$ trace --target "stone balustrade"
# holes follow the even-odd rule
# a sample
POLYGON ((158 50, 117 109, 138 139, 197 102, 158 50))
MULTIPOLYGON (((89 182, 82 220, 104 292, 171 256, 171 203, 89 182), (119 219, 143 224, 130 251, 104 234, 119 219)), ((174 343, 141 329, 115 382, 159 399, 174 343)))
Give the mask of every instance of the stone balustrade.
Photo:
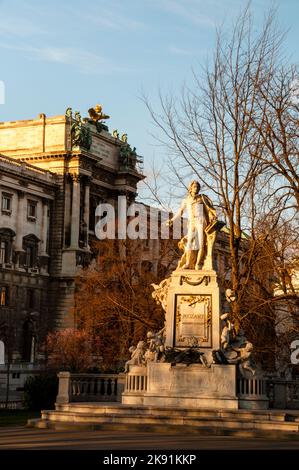
POLYGON ((237 395, 239 399, 239 407, 245 409, 265 409, 269 408, 269 399, 267 395, 266 382, 265 378, 259 377, 254 376, 249 378, 241 377, 237 382, 237 395))
MULTIPOLYGON (((148 389, 147 378, 147 368, 140 366, 130 366, 128 374, 73 374, 69 372, 61 372, 58 374, 59 380, 59 390, 56 402, 60 404, 74 402, 121 402, 121 396, 123 392, 131 397, 135 395, 134 404, 140 395, 140 403, 142 402, 141 398, 148 389)), ((265 409, 269 407, 279 409, 299 409, 299 381, 292 381, 281 379, 268 379, 257 377, 246 378, 242 377, 237 382, 237 393, 240 408, 254 409, 265 409)))
POLYGON ((145 392, 147 389, 147 370, 145 367, 139 366, 130 366, 130 369, 126 376, 125 392, 135 393, 140 394, 138 393, 145 392))
POLYGON ((244 378, 244 377, 239 379, 238 384, 238 388, 237 393, 239 397, 257 397, 266 396, 266 382, 264 379, 260 378, 253 377, 251 378, 244 378))
POLYGON ((278 409, 299 409, 299 380, 288 380, 276 378, 267 380, 267 394, 269 397, 270 407, 278 409))
POLYGON ((11 410, 17 410, 22 409, 24 408, 22 400, 9 400, 8 402, 0 400, 0 409, 11 410))
POLYGON ((121 395, 124 389, 125 378, 124 374, 73 374, 69 372, 61 372, 58 374, 59 382, 59 389, 56 401, 58 404, 73 402, 86 402, 90 401, 103 402, 116 402, 121 400, 121 395))
POLYGON ((10 167, 17 173, 22 173, 26 172, 32 176, 32 177, 36 177, 38 174, 38 177, 43 179, 46 181, 57 182, 57 175, 49 170, 45 170, 36 166, 30 164, 26 162, 18 160, 8 156, 0 154, 0 162, 10 167))

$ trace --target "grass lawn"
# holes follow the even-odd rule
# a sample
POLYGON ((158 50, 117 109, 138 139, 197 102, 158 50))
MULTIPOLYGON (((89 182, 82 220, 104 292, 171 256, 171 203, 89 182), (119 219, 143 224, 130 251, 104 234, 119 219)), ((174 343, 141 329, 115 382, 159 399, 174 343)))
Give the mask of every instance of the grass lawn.
POLYGON ((36 411, 24 410, 2 410, 1 408, 0 413, 0 427, 9 426, 20 426, 25 425, 27 424, 27 420, 33 418, 37 418, 40 416, 40 412, 36 411))

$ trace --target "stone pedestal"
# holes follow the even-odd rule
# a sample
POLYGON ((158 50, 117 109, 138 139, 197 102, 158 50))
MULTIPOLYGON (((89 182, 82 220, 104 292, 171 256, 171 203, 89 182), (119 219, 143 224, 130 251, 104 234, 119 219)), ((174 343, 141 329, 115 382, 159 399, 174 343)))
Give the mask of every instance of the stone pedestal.
POLYGON ((235 364, 214 364, 212 352, 220 349, 221 323, 220 291, 217 280, 217 273, 213 270, 181 270, 174 271, 170 278, 162 282, 157 290, 159 299, 166 311, 165 332, 165 353, 164 362, 149 362, 145 365, 130 365, 126 378, 126 384, 125 391, 122 395, 122 404, 151 407, 174 407, 188 409, 236 410, 240 408, 251 409, 266 409, 268 405, 268 399, 265 393, 265 380, 260 376, 240 377, 238 370, 239 366, 235 364), (185 355, 191 354, 195 351, 204 355, 205 359, 199 362, 188 364, 182 359, 185 355))
POLYGON ((71 376, 70 372, 64 371, 65 372, 61 372, 58 374, 59 382, 59 387, 58 394, 56 398, 56 403, 59 404, 64 404, 69 403, 70 391, 70 380, 71 376))
POLYGON ((194 364, 190 365, 182 364, 172 365, 169 363, 149 363, 146 368, 141 368, 137 366, 130 366, 130 370, 128 375, 130 384, 122 396, 122 404, 140 404, 148 406, 174 406, 180 408, 229 409, 238 409, 238 398, 236 394, 236 365, 213 365, 209 368, 206 368, 200 364, 194 364), (141 383, 146 384, 146 389, 141 387, 141 383))
POLYGON ((206 353, 220 348, 220 298, 219 287, 217 281, 217 275, 215 271, 182 270, 178 270, 172 273, 167 293, 166 332, 166 337, 165 346, 170 347, 181 348, 198 347, 201 351, 206 353))

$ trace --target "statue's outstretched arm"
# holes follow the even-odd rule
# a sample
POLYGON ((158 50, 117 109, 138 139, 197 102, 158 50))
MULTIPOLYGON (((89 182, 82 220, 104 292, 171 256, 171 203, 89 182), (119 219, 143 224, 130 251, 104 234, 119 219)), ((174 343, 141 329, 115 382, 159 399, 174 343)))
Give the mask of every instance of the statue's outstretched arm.
POLYGON ((177 219, 180 217, 182 217, 182 215, 185 209, 185 202, 183 202, 181 206, 177 212, 169 221, 170 225, 171 224, 177 219))

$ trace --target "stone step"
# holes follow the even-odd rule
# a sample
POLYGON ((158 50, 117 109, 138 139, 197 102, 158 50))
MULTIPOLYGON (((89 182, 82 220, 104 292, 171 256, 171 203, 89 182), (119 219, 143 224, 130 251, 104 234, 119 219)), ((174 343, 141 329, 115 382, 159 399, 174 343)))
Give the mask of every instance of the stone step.
POLYGON ((51 427, 58 429, 79 426, 91 427, 96 429, 102 427, 106 429, 107 425, 117 426, 117 430, 121 426, 128 430, 132 426, 141 429, 158 429, 162 431, 166 431, 170 429, 180 429, 184 425, 184 429, 203 430, 214 432, 245 432, 254 433, 256 432, 273 433, 277 432, 290 433, 299 437, 299 423, 286 421, 263 419, 244 419, 241 413, 235 413, 234 417, 229 417, 217 416, 217 412, 209 416, 191 416, 187 414, 174 416, 170 413, 163 415, 150 415, 143 412, 144 410, 137 409, 135 411, 124 408, 122 413, 113 413, 113 412, 98 414, 88 412, 64 411, 42 411, 42 417, 38 420, 31 420, 28 425, 40 428, 51 427))
MULTIPOLYGON (((178 416, 201 417, 213 417, 228 418, 237 416, 243 420, 251 420, 286 421, 287 411, 271 410, 224 410, 175 408, 171 407, 161 407, 122 405, 118 403, 103 404, 87 403, 73 403, 69 404, 56 404, 56 410, 63 412, 85 413, 87 412, 96 416, 106 414, 122 414, 126 411, 127 414, 136 414, 138 411, 144 415, 159 416, 166 416, 170 415, 174 417, 178 416)), ((288 413, 288 416, 293 418, 292 421, 299 420, 299 412, 292 414, 288 413)))

